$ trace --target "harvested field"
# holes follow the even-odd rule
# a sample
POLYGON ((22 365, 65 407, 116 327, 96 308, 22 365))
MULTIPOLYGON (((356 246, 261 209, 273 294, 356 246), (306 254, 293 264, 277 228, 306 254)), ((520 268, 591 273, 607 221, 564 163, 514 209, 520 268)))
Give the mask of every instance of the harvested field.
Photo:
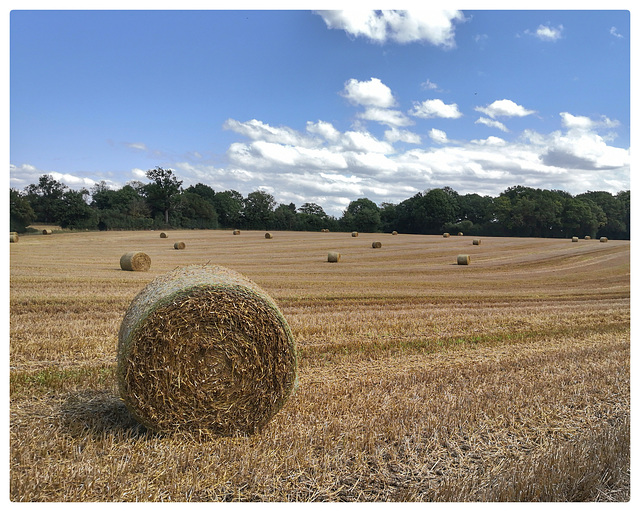
POLYGON ((583 240, 576 244, 564 239, 482 238, 482 245, 471 245, 468 238, 360 233, 356 240, 343 233, 276 232, 273 240, 265 240, 264 231, 243 231, 242 236, 230 236, 230 231, 172 231, 172 238, 185 241, 189 251, 177 251, 155 232, 96 232, 23 235, 10 249, 10 492, 12 501, 624 501, 630 498, 630 242, 583 240), (274 298, 290 326, 299 350, 299 387, 272 420, 255 436, 218 438, 153 434, 134 421, 119 398, 116 383, 116 351, 121 320, 133 298, 150 280, 179 266, 207 263, 229 267, 248 277, 274 298), (122 272, 118 262, 128 246, 146 252, 154 263, 147 272, 122 272), (337 266, 327 262, 328 251, 339 251, 343 257, 337 266), (469 253, 473 265, 456 265, 456 256, 469 253), (382 241, 383 251, 371 251, 373 241, 382 241))

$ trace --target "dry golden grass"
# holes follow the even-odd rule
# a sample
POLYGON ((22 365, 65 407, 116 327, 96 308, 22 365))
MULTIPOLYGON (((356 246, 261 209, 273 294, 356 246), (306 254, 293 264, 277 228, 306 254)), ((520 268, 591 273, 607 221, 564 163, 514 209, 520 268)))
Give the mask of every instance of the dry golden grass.
POLYGON ((265 240, 263 231, 247 231, 235 237, 224 231, 177 231, 170 237, 186 241, 189 251, 177 251, 155 232, 59 233, 54 237, 26 235, 10 247, 10 470, 10 498, 15 501, 621 501, 629 500, 630 332, 630 244, 626 241, 568 243, 564 240, 484 238, 481 246, 471 246, 466 238, 410 235, 278 232, 273 240, 265 240), (134 422, 117 395, 115 377, 117 335, 122 317, 133 297, 153 278, 181 265, 209 263, 238 270, 267 291, 278 303, 293 332, 299 348, 299 389, 262 432, 250 437, 214 439, 152 434, 134 422), (149 272, 121 272, 118 258, 128 250, 143 250, 154 262, 149 272), (471 254, 473 265, 457 266, 455 257, 462 252, 471 254), (342 253, 340 264, 327 263, 328 250, 342 253), (371 243, 382 240, 381 249, 372 252, 371 243))

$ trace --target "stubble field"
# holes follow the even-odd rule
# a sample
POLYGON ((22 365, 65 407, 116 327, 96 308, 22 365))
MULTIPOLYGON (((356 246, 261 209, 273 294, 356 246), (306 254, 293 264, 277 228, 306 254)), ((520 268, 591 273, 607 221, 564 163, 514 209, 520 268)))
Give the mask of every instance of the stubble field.
POLYGON ((273 239, 265 239, 263 231, 248 231, 234 237, 229 231, 169 231, 167 240, 149 231, 69 233, 24 236, 10 247, 10 493, 12 501, 624 501, 629 500, 630 377, 630 245, 628 241, 486 238, 472 246, 472 237, 375 234, 275 232, 273 239), (206 439, 148 433, 131 418, 119 398, 115 384, 115 357, 119 325, 132 298, 153 278, 181 265, 209 263, 238 270, 266 290, 278 303, 293 332, 299 351, 299 389, 263 431, 251 437, 206 439), (152 259, 150 272, 127 272, 119 268, 120 255, 133 250, 145 251, 152 259), (327 253, 335 249, 343 255, 339 263, 327 263, 327 253), (456 265, 457 254, 470 254, 470 266, 456 265), (173 250, 175 241, 185 241, 185 250, 173 250), (371 242, 382 241, 382 248, 372 249, 371 242))

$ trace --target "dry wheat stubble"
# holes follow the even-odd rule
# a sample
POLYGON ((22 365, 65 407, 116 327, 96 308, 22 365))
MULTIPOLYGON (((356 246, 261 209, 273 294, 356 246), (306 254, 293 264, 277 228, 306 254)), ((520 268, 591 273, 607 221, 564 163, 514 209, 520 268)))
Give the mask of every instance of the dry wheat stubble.
POLYGON ((11 495, 14 500, 66 501, 227 499, 276 501, 322 499, 354 500, 512 498, 505 486, 530 497, 518 475, 535 474, 517 461, 551 462, 556 481, 535 478, 562 498, 573 483, 590 482, 588 499, 624 499, 624 477, 596 483, 576 471, 598 470, 600 475, 616 475, 625 462, 600 467, 602 442, 625 449, 619 438, 587 436, 587 432, 603 432, 606 424, 617 425, 628 413, 629 242, 611 240, 605 244, 567 244, 565 240, 493 239, 474 249, 474 264, 463 272, 451 265, 451 250, 464 251, 469 240, 403 235, 384 245, 388 258, 376 258, 368 244, 355 245, 344 233, 279 233, 267 263, 259 250, 264 231, 229 238, 229 232, 173 232, 191 248, 176 255, 161 239, 140 233, 59 233, 55 237, 27 236, 11 246, 11 364, 18 363, 11 374, 17 382, 11 402, 11 495), (113 333, 129 302, 147 282, 178 265, 211 261, 241 270, 280 301, 301 349, 300 389, 261 433, 249 439, 197 442, 185 438, 136 435, 125 421, 107 420, 118 415, 113 388, 100 375, 96 360, 108 368, 118 338, 113 333), (126 275, 105 261, 117 261, 123 247, 138 247, 151 255, 155 264, 149 272, 126 275), (319 256, 334 248, 349 255, 340 265, 323 265, 319 256), (570 447, 569 462, 558 455, 570 447))

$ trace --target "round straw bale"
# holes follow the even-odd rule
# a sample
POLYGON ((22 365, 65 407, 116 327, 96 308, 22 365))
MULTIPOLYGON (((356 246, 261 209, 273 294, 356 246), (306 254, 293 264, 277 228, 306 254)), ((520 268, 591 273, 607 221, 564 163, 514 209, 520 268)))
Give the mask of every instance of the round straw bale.
POLYGON ((268 233, 265 233, 265 239, 272 239, 273 237, 273 236, 270 232, 266 232, 268 233))
POLYGON ((341 255, 339 252, 332 251, 328 253, 328 257, 326 261, 335 263, 340 261, 341 255))
POLYGON ((394 235, 398 235, 398 232, 394 230, 391 234, 394 235))
POLYGON ((592 238, 588 235, 584 237, 585 240, 589 240, 592 238))
POLYGON ((576 236, 572 237, 572 242, 578 242, 579 238, 578 240, 578 237, 574 237, 576 236))
POLYGON ((468 255, 458 255, 457 258, 457 264, 460 265, 469 265, 470 263, 470 256, 468 255))
POLYGON ((600 240, 600 242, 608 242, 608 238, 606 237, 601 237, 600 240))
POLYGON ((120 327, 117 354, 117 382, 121 398, 134 418, 149 429, 158 432, 185 432, 219 435, 251 434, 260 431, 283 406, 297 383, 297 357, 295 343, 289 326, 272 298, 254 283, 242 275, 224 267, 195 265, 178 268, 151 281, 131 302, 120 327))
POLYGON ((121 256, 120 261, 120 265, 122 270, 133 271, 148 271, 150 267, 151 263, 151 259, 146 253, 138 251, 131 251, 121 256))
POLYGON ((175 242, 174 245, 174 249, 179 250, 185 249, 186 245, 185 243, 181 241, 182 242, 175 242))
POLYGON ((45 235, 50 235, 54 232, 50 229, 43 229, 42 234, 45 235))
POLYGON ((358 235, 359 235, 357 231, 353 231, 351 234, 352 237, 358 237, 358 235))
POLYGON ((160 238, 166 238, 168 237, 166 233, 165 232, 161 232, 160 234, 160 238))
POLYGON ((472 243, 474 245, 479 245, 481 244, 481 240, 479 239, 474 239, 472 243))
POLYGON ((458 235, 459 236, 463 236, 463 232, 458 232, 457 236, 458 235))
POLYGON ((376 241, 372 243, 372 248, 381 248, 382 244, 380 243, 382 242, 376 241))
POLYGON ((445 232, 444 234, 443 232, 443 237, 445 238, 449 238, 450 236, 450 234, 445 232))
POLYGON ((233 235, 240 235, 240 230, 238 229, 234 229, 233 231, 233 235))
POLYGON ((17 232, 10 232, 10 243, 17 243, 19 240, 19 236, 17 232))

